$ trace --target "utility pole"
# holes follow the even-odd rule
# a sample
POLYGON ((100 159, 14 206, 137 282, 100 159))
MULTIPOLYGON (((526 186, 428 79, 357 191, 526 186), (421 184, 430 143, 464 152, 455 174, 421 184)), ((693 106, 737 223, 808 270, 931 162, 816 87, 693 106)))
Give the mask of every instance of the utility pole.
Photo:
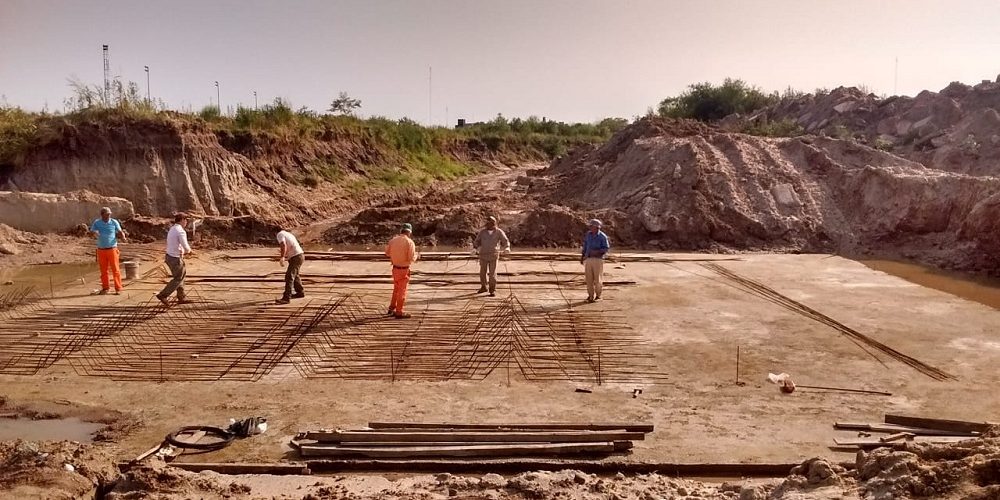
POLYGON ((104 82, 104 96, 105 106, 110 105, 110 70, 109 49, 109 45, 105 44, 103 46, 104 82))
POLYGON ((253 93, 255 107, 255 111, 259 110, 258 109, 257 91, 254 90, 253 93))
POLYGON ((144 67, 147 79, 147 103, 151 104, 150 87, 150 72, 149 67, 148 65, 144 66, 144 67))
POLYGON ((217 105, 219 112, 220 116, 222 115, 221 98, 221 93, 220 86, 218 81, 215 81, 214 84, 217 90, 217 105))
POLYGON ((432 126, 432 67, 429 66, 428 87, 428 126, 432 126))

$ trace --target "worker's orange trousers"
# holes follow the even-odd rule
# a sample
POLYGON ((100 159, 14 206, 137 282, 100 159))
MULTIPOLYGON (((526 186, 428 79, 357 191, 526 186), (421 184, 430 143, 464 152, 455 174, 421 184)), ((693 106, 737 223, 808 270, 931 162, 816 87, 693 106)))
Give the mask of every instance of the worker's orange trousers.
POLYGON ((401 314, 403 313, 409 280, 410 280, 410 272, 409 268, 405 268, 401 269, 394 266, 392 271, 393 283, 393 293, 389 309, 395 311, 396 314, 401 314))
POLYGON ((113 278, 116 291, 121 291, 123 287, 121 279, 119 261, 120 253, 117 247, 105 249, 97 249, 97 258, 101 274, 101 284, 103 290, 109 290, 110 286, 109 271, 113 278))

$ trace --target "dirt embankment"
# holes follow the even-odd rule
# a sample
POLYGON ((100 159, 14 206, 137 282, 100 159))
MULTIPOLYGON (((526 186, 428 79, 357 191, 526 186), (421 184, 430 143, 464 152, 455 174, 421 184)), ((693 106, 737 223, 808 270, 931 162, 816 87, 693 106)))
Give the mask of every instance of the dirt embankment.
POLYGON ((984 81, 974 86, 953 82, 939 92, 923 91, 914 97, 895 96, 884 99, 852 87, 841 87, 825 94, 810 94, 784 100, 773 106, 746 117, 733 116, 724 120, 724 127, 737 128, 748 121, 792 120, 808 133, 843 138, 854 138, 933 168, 972 175, 1000 175, 1000 76, 996 82, 984 81))
MULTIPOLYGON (((249 218, 269 227, 285 224, 297 226, 362 208, 378 197, 401 190, 391 182, 377 183, 380 175, 393 181, 400 172, 433 177, 426 164, 415 164, 415 157, 390 139, 364 128, 318 130, 310 136, 286 136, 271 134, 212 130, 205 122, 167 115, 147 120, 106 118, 79 123, 53 117, 50 132, 25 154, 23 163, 16 165, 0 165, 0 189, 44 193, 64 193, 83 189, 99 195, 121 197, 131 202, 138 216, 152 219, 138 222, 139 231, 153 224, 150 236, 162 237, 157 227, 176 211, 186 211, 202 216, 249 218)), ((457 137, 431 144, 435 158, 483 169, 542 160, 540 151, 489 145, 473 137, 457 137)), ((217 236, 233 236, 231 230, 217 236)))

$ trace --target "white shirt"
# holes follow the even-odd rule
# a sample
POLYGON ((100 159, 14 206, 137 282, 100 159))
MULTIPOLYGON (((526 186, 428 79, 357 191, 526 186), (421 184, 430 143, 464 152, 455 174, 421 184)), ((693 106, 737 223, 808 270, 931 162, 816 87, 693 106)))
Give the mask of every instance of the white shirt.
POLYGON ((186 232, 180 224, 173 224, 167 234, 166 252, 169 256, 180 258, 184 253, 188 253, 192 251, 187 239, 186 232))
POLYGON ((302 248, 294 235, 287 231, 281 231, 277 233, 277 239, 278 243, 284 243, 286 247, 284 258, 288 259, 304 253, 302 248))

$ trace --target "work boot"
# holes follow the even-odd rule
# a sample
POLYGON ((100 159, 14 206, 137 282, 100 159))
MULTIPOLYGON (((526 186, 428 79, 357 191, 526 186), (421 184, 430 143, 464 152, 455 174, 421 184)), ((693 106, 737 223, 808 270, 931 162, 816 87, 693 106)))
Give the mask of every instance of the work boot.
POLYGON ((157 300, 159 300, 163 306, 168 307, 170 307, 170 303, 169 303, 167 298, 165 298, 157 297, 157 300))
POLYGON ((291 300, 287 297, 283 297, 275 300, 275 304, 281 305, 284 304, 289 304, 291 300))
POLYGON ((587 300, 588 303, 592 303, 596 301, 595 300, 594 297, 588 297, 587 300))
POLYGON ((475 293, 480 294, 488 292, 486 287, 482 287, 475 293))
POLYGON ((494 291, 490 291, 488 295, 491 297, 494 297, 495 296, 495 292, 494 291))
POLYGON ((596 295, 598 296, 595 296, 594 300, 596 301, 600 301, 601 300, 601 296, 600 295, 596 295))
POLYGON ((389 308, 387 312, 387 315, 390 316, 395 316, 395 309, 393 308, 389 308))
POLYGON ((397 319, 408 319, 412 317, 412 315, 408 313, 404 313, 400 312, 401 313, 395 313, 394 316, 397 319))
POLYGON ((99 295, 106 295, 109 293, 109 289, 102 289, 99 293, 99 295))
POLYGON ((304 298, 305 296, 304 292, 299 292, 301 293, 296 293, 291 296, 291 299, 297 299, 304 298))

